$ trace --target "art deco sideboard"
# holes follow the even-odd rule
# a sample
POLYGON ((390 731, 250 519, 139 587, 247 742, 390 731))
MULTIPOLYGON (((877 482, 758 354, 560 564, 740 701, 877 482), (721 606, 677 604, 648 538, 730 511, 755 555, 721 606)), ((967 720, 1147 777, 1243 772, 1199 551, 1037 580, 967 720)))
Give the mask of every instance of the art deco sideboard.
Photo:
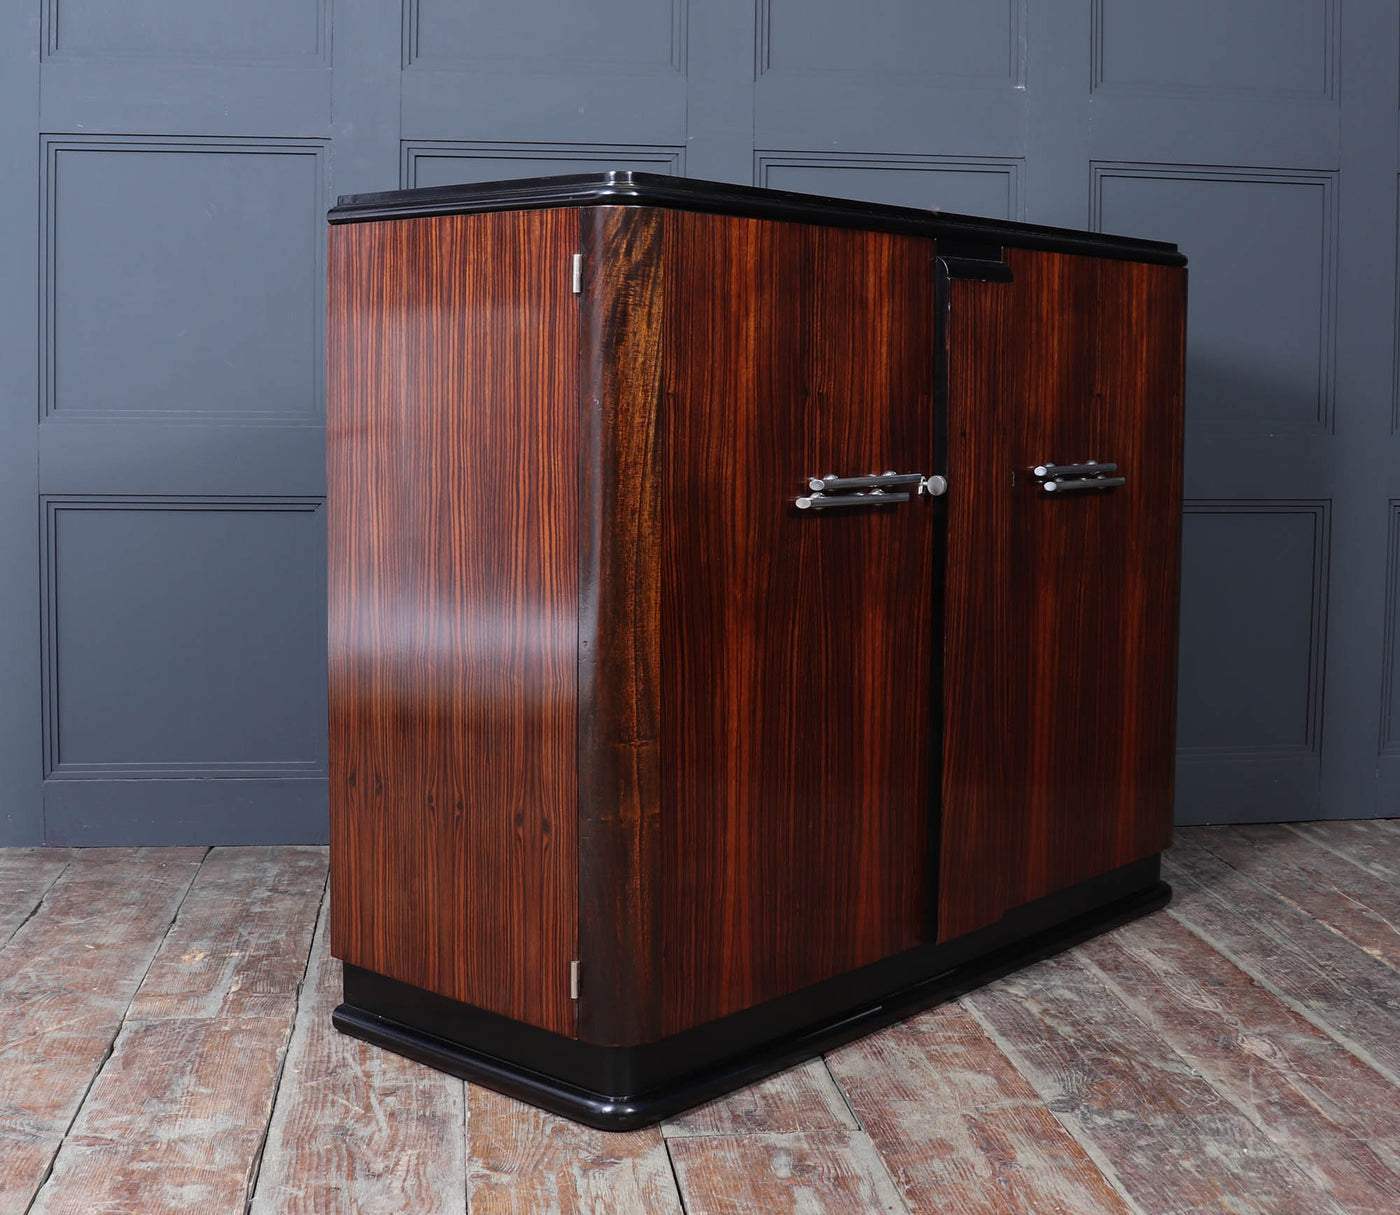
POLYGON ((1164 904, 1157 862, 1171 829, 1186 271, 1175 245, 625 172, 348 196, 330 214, 328 467, 333 950, 346 963, 340 1029, 601 1127, 638 1126, 879 1026, 1050 949, 1164 904))

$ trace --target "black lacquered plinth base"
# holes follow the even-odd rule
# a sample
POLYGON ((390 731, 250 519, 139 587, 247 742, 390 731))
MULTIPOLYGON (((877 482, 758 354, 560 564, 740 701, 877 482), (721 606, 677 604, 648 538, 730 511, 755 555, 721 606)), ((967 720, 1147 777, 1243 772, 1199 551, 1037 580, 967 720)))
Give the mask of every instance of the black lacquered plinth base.
POLYGON ((345 1001, 332 1015, 337 1030, 601 1130, 625 1130, 645 1126, 836 1047, 1166 905, 1172 890, 1158 879, 1158 858, 1153 857, 1018 910, 999 924, 940 946, 927 946, 684 1033, 635 1047, 596 1046, 537 1029, 352 966, 345 966, 345 1001))

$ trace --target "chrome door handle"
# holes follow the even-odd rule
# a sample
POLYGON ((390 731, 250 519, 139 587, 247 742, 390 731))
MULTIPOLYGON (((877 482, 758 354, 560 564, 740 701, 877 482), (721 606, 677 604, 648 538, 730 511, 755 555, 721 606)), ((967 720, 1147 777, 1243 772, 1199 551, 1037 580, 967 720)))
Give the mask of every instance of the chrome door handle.
POLYGON ((1059 494, 1091 490, 1103 490, 1125 485, 1125 477, 1110 475, 1117 472, 1117 463, 1089 461, 1081 464, 1039 464, 1030 471, 1043 492, 1059 494))
POLYGON ((888 505, 910 501, 912 488, 919 494, 939 496, 947 492, 947 479, 937 475, 926 476, 920 473, 900 474, 891 471, 867 476, 840 477, 833 474, 808 480, 809 495, 798 497, 795 504, 799 510, 818 510, 848 507, 888 505))

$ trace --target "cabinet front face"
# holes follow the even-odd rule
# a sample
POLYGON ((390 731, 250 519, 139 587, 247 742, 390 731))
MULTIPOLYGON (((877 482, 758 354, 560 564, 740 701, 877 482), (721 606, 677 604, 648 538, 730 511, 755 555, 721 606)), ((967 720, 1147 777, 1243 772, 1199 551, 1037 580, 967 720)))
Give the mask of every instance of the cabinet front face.
POLYGON ((935 472, 935 271, 933 242, 908 237, 674 212, 666 215, 661 257, 666 305, 655 457, 660 471, 658 702, 660 737, 657 916, 661 1030, 670 1034, 886 957, 925 939, 935 685, 935 566, 938 507, 912 485, 897 505, 798 508, 812 477, 935 472))
POLYGON ((1181 479, 1181 418, 1185 272, 1177 268, 1008 249, 1014 283, 951 283, 949 326, 949 525, 946 616, 946 730, 938 935, 943 941, 993 922, 1009 909, 1161 851, 1169 844, 1172 815, 1181 479), (1047 466, 1084 464, 1114 462, 1121 485, 1056 475, 1047 466))

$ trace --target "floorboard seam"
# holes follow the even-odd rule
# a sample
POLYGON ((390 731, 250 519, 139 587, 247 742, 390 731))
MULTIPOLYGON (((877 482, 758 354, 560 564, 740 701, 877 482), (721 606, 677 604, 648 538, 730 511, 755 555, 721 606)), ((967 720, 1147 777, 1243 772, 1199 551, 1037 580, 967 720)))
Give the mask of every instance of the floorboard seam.
POLYGON ((63 876, 68 873, 72 863, 71 859, 58 872, 43 890, 34 906, 29 912, 15 927, 0 945, 0 952, 8 946, 31 919, 43 908, 52 889, 63 876))
POLYGON ((862 1129, 848 1133, 849 1141, 855 1149, 858 1139, 860 1154, 867 1154, 888 1182, 892 1193, 897 1196, 905 1215, 918 1215, 881 1152, 874 1142, 869 1133, 862 1129))
POLYGON ((689 1215, 689 1209, 676 1167, 674 1158, 671 1151, 671 1140, 663 1135, 662 1140, 678 1201, 682 1215, 689 1215))
POLYGON ((968 998, 958 1003, 976 1021, 994 1045, 1005 1057, 1015 1071, 1035 1093, 1044 1106, 1085 1154, 1113 1191, 1122 1199, 1133 1215, 1150 1215, 1136 1201, 1106 1156, 1091 1138, 1081 1133, 1056 1110, 1033 1079, 1024 1060, 968 998))
POLYGON ((463 1208, 464 1215, 470 1215, 471 1207, 472 1173, 472 1164, 470 1130, 469 1084, 463 1079, 461 1083, 462 1095, 462 1122, 463 1208))
POLYGON ((827 1057, 824 1053, 821 1057, 821 1062, 831 1082, 851 1116, 856 1128, 864 1133, 868 1130, 839 1082, 831 1071, 827 1063, 827 1057))
POLYGON ((302 998, 316 941, 316 927, 320 922, 329 891, 329 874, 327 873, 321 896, 317 903, 302 973, 298 981, 291 1020, 288 1025, 266 1118, 250 1166, 245 1194, 244 1215, 250 1215, 255 1198, 268 1136, 282 1093, 282 1084, 296 1028, 302 1016, 302 998))
POLYGON ((43 1176, 24 1209, 23 1215, 30 1215, 49 1181, 74 1125, 83 1112, 88 1098, 114 1052, 115 1045, 126 1026, 127 1016, 149 972, 180 916, 184 903, 212 849, 207 848, 191 875, 160 938, 156 943, 109 1040, 104 1055, 94 1070, 52 1155, 43 1176))

